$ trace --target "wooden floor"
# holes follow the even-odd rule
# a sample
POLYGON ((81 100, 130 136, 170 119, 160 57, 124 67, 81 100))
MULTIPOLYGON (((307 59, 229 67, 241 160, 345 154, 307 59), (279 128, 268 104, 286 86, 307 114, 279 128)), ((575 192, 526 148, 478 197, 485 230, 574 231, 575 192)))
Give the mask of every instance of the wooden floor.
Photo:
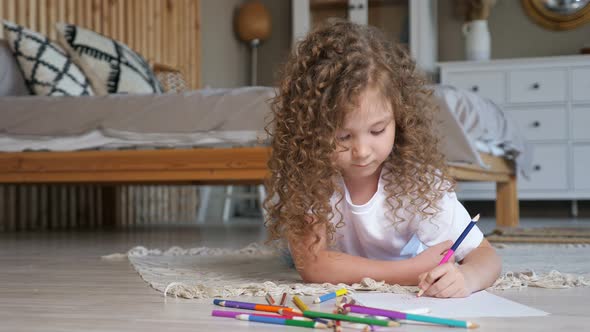
MULTIPOLYGON (((110 232, 24 233, 0 234, 0 331, 195 331, 296 330, 296 328, 287 328, 209 317, 213 307, 210 300, 187 300, 170 298, 165 301, 162 295, 148 286, 133 269, 128 262, 109 262, 100 260, 101 255, 124 251, 139 244, 149 247, 167 248, 174 245, 192 247, 204 245, 213 246, 239 247, 262 238, 262 232, 256 228, 206 228, 165 229, 110 232)), ((526 331, 575 331, 588 330, 590 325, 588 310, 590 287, 560 290, 528 289, 521 291, 507 291, 496 293, 509 299, 550 312, 551 316, 539 318, 497 318, 473 319, 481 325, 480 331, 490 331, 503 329, 526 331)), ((448 331, 448 328, 406 325, 394 331, 448 331)))

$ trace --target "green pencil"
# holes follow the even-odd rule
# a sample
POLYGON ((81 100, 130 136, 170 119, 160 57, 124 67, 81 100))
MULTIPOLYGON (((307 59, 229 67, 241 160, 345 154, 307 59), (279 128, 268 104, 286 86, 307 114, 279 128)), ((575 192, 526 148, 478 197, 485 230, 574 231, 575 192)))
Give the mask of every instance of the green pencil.
POLYGON ((355 316, 347 315, 336 314, 323 312, 309 311, 304 311, 303 314, 305 317, 316 318, 322 318, 360 323, 371 325, 386 326, 391 327, 400 326, 400 323, 395 321, 380 319, 367 318, 355 316))

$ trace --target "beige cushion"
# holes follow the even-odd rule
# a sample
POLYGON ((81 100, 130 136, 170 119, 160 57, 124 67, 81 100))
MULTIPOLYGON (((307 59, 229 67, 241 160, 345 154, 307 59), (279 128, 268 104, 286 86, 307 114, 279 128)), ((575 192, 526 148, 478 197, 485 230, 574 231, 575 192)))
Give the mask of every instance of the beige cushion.
POLYGON ((141 94, 162 92, 162 88, 148 64, 141 56, 122 43, 92 31, 70 24, 58 23, 56 25, 58 40, 89 78, 96 93, 101 95, 119 93, 137 93, 141 94))
POLYGON ((30 91, 37 95, 58 96, 72 95, 70 96, 93 95, 93 91, 88 80, 78 66, 74 64, 65 51, 58 44, 51 41, 45 36, 8 21, 3 20, 4 32, 12 52, 22 72, 25 81, 30 91))

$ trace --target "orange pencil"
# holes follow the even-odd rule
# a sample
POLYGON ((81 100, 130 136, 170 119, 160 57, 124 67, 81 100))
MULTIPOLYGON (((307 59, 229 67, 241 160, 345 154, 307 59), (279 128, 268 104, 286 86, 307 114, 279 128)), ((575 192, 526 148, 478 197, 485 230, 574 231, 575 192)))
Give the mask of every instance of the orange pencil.
POLYGON ((302 312, 300 310, 292 308, 286 307, 279 309, 278 313, 282 315, 303 316, 302 312))
POLYGON ((273 305, 269 305, 253 303, 246 302, 232 301, 218 299, 214 299, 214 304, 225 307, 246 309, 253 310, 269 312, 279 313, 279 310, 287 312, 302 313, 296 309, 287 307, 273 305))

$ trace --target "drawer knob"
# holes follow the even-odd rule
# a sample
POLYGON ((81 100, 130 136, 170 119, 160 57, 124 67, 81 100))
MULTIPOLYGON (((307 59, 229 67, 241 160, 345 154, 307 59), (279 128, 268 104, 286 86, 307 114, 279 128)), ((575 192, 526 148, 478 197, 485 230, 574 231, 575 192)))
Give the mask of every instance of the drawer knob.
POLYGON ((540 88, 540 84, 538 83, 534 83, 532 86, 532 87, 534 90, 538 90, 540 88))
POLYGON ((536 128, 540 127, 541 123, 538 121, 534 121, 532 124, 533 127, 536 128))
POLYGON ((541 166, 539 165, 535 165, 534 168, 535 171, 540 171, 541 170, 541 166))
POLYGON ((477 85, 473 85, 475 86, 472 86, 471 90, 474 92, 478 92, 479 91, 479 87, 477 85))

